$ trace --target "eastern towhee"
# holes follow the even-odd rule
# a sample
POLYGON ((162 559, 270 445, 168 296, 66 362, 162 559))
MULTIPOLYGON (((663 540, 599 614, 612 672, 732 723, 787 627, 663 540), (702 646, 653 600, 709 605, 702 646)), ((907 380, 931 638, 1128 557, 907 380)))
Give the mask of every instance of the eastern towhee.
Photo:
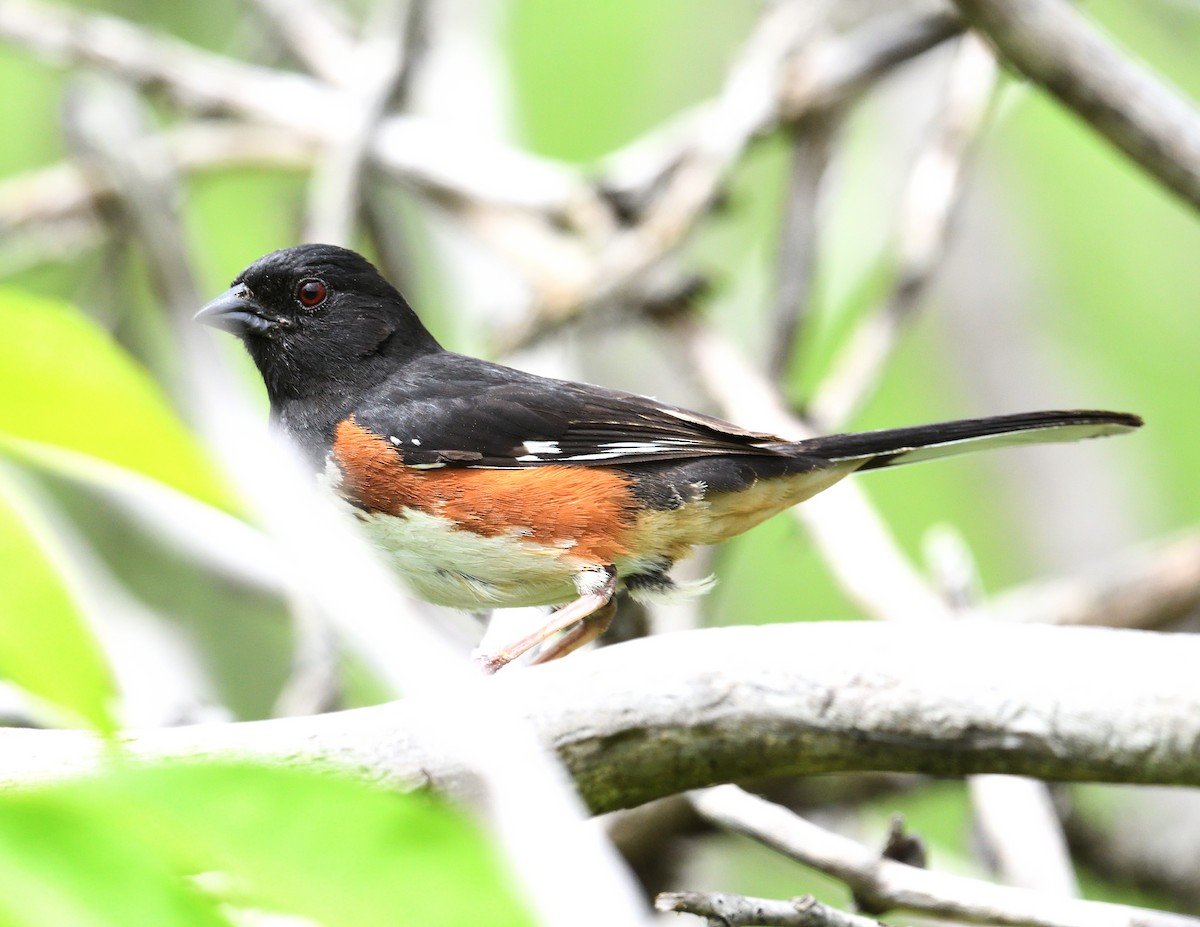
POLYGON ((270 253, 242 271, 229 290, 201 309, 196 319, 240 336, 265 380, 274 420, 353 510, 378 548, 417 593, 430 602, 465 609, 560 604, 540 630, 480 660, 492 672, 561 631, 567 632, 540 651, 539 662, 565 655, 603 632, 615 611, 614 593, 622 586, 636 599, 658 599, 681 592, 668 571, 695 546, 722 542, 828 487, 851 473, 1004 445, 1073 440, 1128 431, 1142 425, 1135 415, 1103 411, 1046 411, 790 441, 641 396, 538 376, 443 349, 398 292, 362 256, 340 247, 311 244, 270 253))

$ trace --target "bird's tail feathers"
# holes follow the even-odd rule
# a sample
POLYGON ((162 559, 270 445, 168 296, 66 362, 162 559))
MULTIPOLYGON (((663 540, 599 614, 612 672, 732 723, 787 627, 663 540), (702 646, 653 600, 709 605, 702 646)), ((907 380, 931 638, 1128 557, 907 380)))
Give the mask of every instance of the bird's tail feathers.
POLYGON ((838 434, 809 439, 787 446, 796 453, 822 458, 833 462, 863 460, 860 471, 912 463, 997 447, 1073 441, 1128 432, 1140 427, 1143 421, 1136 415, 1109 411, 1075 410, 1033 412, 954 421, 852 434, 838 434))

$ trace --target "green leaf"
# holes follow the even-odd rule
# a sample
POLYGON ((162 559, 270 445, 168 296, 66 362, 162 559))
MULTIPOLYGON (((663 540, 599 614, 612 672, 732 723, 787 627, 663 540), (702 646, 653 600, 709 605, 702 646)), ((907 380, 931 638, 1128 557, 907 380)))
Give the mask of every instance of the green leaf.
POLYGON ((228 927, 229 922, 217 913, 215 902, 183 878, 183 873, 150 842, 129 839, 127 814, 132 810, 81 795, 77 790, 64 789, 28 794, 7 794, 0 798, 0 923, 7 927, 128 927, 133 924, 160 927, 228 927))
POLYGON ((174 414, 154 380, 98 326, 68 304, 9 289, 0 289, 0 329, 5 333, 0 342, 0 434, 83 452, 148 475, 205 501, 229 508, 229 495, 196 441, 174 414))
MULTIPOLYGON (((29 853, 18 877, 36 887, 57 887, 68 910, 85 910, 90 918, 13 920, 14 924, 148 924, 161 925, 218 923, 188 897, 187 875, 213 872, 231 904, 309 917, 326 927, 421 924, 447 927, 529 925, 532 920, 517 904, 491 848, 477 828, 457 810, 427 795, 394 793, 332 773, 241 764, 114 767, 90 780, 46 788, 30 795, 0 795, 0 870, 6 869, 8 857, 29 853), (101 884, 106 853, 120 872, 121 892, 101 884), (37 852, 27 851, 35 825, 43 829, 37 852), (163 913, 150 915, 153 904, 163 913)), ((4 923, 6 894, 5 873, 0 871, 0 923, 4 923)))
POLYGON ((525 925, 531 922, 517 905, 489 845, 475 827, 456 810, 426 795, 387 792, 354 780, 325 773, 247 765, 231 766, 198 765, 135 771, 121 782, 131 798, 164 815, 174 833, 185 835, 210 866, 229 874, 237 885, 246 885, 251 903, 312 918, 329 927, 395 924, 436 924, 440 927, 525 925))
POLYGON ((115 685, 106 660, 64 584, 52 554, 53 539, 30 506, 24 503, 10 473, 0 466, 0 674, 30 692, 75 716, 107 732, 115 727, 109 708, 115 696, 115 685))

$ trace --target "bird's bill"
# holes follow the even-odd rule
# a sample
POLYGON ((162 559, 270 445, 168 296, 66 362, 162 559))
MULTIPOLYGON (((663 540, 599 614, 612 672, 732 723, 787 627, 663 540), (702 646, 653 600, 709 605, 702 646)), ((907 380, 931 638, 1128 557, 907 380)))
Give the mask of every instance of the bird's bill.
POLYGON ((231 288, 208 303, 194 316, 194 320, 232 333, 241 337, 251 334, 266 335, 281 327, 281 321, 267 315, 265 310, 253 297, 243 283, 231 288))

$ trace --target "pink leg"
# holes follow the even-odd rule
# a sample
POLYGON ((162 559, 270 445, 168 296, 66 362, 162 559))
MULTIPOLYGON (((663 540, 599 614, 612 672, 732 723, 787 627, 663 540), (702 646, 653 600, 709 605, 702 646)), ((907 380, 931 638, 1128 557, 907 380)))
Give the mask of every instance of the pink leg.
POLYGON ((617 605, 615 600, 611 600, 568 630, 560 637, 543 648, 532 660, 532 664, 541 664, 563 657, 587 644, 605 632, 609 627, 616 612, 617 605))
POLYGON ((557 633, 583 622, 580 628, 572 630, 566 638, 570 644, 564 650, 562 644, 556 644, 551 651, 552 655, 536 661, 541 662, 565 655, 593 638, 607 627, 615 609, 607 609, 616 591, 616 569, 609 566, 601 570, 591 571, 581 577, 581 594, 577 599, 554 611, 544 625, 529 635, 491 654, 476 654, 474 660, 483 672, 490 675, 557 633), (576 632, 588 630, 594 617, 598 617, 599 628, 585 636, 577 636, 576 632))

